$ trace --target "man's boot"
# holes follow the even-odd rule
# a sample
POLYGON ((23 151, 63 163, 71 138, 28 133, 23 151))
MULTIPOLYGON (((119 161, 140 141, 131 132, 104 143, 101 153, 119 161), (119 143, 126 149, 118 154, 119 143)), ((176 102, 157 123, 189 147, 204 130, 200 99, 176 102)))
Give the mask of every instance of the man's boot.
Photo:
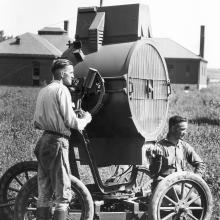
POLYGON ((67 218, 68 213, 67 210, 55 210, 54 212, 53 219, 51 220, 66 220, 67 218))
POLYGON ((36 213, 36 220, 51 220, 52 218, 51 211, 50 207, 38 207, 36 213))

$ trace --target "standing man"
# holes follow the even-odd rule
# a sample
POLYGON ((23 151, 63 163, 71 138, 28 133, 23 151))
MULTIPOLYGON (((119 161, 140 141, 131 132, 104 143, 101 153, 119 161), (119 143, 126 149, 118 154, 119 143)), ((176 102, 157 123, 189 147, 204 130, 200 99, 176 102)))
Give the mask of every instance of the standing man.
POLYGON ((68 159, 69 146, 70 128, 79 130, 83 130, 91 120, 91 115, 87 112, 83 113, 82 117, 78 118, 72 107, 72 102, 70 93, 67 87, 72 84, 72 80, 74 77, 74 69, 72 64, 69 60, 63 59, 57 59, 52 63, 51 70, 53 77, 53 81, 41 90, 38 96, 36 106, 34 117, 34 127, 45 131, 37 143, 35 150, 35 153, 38 160, 38 191, 37 214, 37 220, 47 220, 51 219, 50 207, 50 203, 53 192, 55 196, 55 209, 53 217, 53 220, 62 220, 66 219, 68 206, 71 199, 71 190, 69 158, 68 159))
POLYGON ((183 138, 186 133, 188 126, 187 119, 180 116, 174 116, 169 119, 169 130, 166 138, 161 140, 156 145, 154 149, 151 149, 151 153, 153 153, 152 162, 151 160, 150 169, 151 173, 155 175, 155 177, 158 181, 162 178, 174 172, 183 171, 187 170, 187 162, 194 168, 194 172, 198 174, 203 175, 205 171, 205 164, 199 156, 195 151, 192 146, 190 146, 187 142, 183 141, 183 138))

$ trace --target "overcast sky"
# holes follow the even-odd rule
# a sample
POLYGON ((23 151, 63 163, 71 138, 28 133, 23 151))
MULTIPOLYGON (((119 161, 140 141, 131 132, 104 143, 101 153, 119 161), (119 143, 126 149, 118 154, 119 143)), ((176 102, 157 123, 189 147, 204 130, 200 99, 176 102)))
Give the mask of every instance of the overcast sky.
MULTIPOLYGON (((135 0, 103 0, 103 6, 122 4, 141 3, 149 5, 153 37, 167 37, 179 43, 196 54, 199 54, 200 25, 205 25, 205 59, 208 60, 208 67, 220 68, 220 23, 220 0, 135 0)), ((69 33, 70 37, 74 37, 77 9, 78 7, 95 6, 99 6, 100 0, 1 0, 0 23, 0 30, 4 30, 5 34, 16 36, 28 32, 34 33, 46 26, 61 27, 63 28, 63 20, 70 20, 70 31, 69 33)))

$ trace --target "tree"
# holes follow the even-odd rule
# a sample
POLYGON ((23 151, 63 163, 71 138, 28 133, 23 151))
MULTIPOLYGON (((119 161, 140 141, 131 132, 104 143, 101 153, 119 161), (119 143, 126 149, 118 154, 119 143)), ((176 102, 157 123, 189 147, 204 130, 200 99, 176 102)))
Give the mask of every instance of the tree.
POLYGON ((2 30, 0 30, 0 42, 4 41, 8 39, 13 38, 13 36, 5 36, 4 31, 2 30))

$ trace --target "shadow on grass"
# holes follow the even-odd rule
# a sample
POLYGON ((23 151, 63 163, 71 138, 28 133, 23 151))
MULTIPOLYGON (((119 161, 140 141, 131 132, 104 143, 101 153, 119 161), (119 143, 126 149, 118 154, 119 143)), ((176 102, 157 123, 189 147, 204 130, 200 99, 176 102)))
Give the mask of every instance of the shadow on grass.
POLYGON ((216 125, 220 125, 220 119, 212 119, 205 117, 198 117, 200 118, 191 119, 190 118, 189 123, 201 125, 202 124, 216 125))

